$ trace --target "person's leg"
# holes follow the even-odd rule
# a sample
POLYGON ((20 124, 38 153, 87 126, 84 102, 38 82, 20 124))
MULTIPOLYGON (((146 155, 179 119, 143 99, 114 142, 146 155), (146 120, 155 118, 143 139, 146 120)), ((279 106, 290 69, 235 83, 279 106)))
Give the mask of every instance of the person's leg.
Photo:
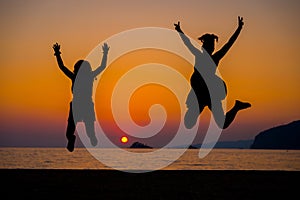
POLYGON ((226 113, 225 117, 224 114, 223 108, 221 102, 219 103, 215 103, 214 106, 213 111, 210 106, 211 111, 212 110, 214 118, 216 122, 219 127, 220 128, 224 129, 228 128, 235 118, 238 111, 251 107, 251 103, 247 103, 236 100, 234 107, 226 113))
POLYGON ((88 101, 83 105, 85 105, 84 107, 85 109, 83 113, 82 111, 83 120, 85 124, 86 133, 89 138, 92 145, 92 146, 96 146, 98 142, 98 141, 95 134, 95 126, 94 128, 95 118, 94 103, 92 101, 88 101))
POLYGON ((90 139, 90 141, 92 145, 92 146, 96 146, 98 142, 98 141, 95 135, 94 122, 95 121, 89 120, 87 121, 85 121, 85 126, 87 135, 90 139))
POLYGON ((70 108, 68 122, 66 134, 66 136, 68 140, 67 148, 71 153, 74 149, 74 146, 76 137, 75 135, 76 125, 74 121, 72 110, 72 104, 70 104, 70 108))
POLYGON ((192 88, 188 96, 186 101, 187 109, 187 110, 184 117, 184 123, 186 128, 189 129, 193 128, 194 127, 196 123, 198 118, 205 106, 199 103, 197 98, 193 90, 192 88))

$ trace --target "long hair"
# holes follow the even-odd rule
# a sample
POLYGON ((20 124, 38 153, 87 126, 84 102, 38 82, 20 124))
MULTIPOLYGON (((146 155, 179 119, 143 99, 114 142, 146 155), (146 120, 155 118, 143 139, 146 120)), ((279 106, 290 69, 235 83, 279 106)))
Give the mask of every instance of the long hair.
POLYGON ((78 102, 78 100, 82 101, 86 101, 92 96, 93 84, 93 78, 92 70, 91 66, 89 62, 84 60, 78 60, 74 66, 74 70, 73 72, 75 76, 74 83, 72 88, 73 96, 78 102))
POLYGON ((79 70, 79 69, 83 72, 91 72, 92 70, 91 66, 89 62, 85 60, 79 60, 79 62, 78 60, 74 66, 74 71, 73 71, 76 76, 77 74, 79 70))

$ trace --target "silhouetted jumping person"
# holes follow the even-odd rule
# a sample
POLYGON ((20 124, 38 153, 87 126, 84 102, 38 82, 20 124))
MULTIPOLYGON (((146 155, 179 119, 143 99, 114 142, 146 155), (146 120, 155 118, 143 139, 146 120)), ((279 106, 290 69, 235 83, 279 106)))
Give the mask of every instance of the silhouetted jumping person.
POLYGON ((53 47, 57 61, 59 67, 66 76, 71 79, 72 83, 72 87, 71 87, 73 95, 72 101, 70 102, 68 122, 66 133, 67 140, 68 140, 67 148, 71 153, 74 149, 74 146, 76 137, 75 134, 76 126, 77 122, 82 121, 84 122, 87 135, 90 139, 92 146, 97 146, 98 141, 95 135, 94 124, 95 119, 94 104, 92 100, 93 83, 97 76, 105 69, 107 62, 107 57, 109 49, 108 45, 106 43, 102 46, 103 54, 101 65, 97 69, 93 71, 89 62, 84 60, 78 60, 74 66, 74 72, 70 71, 63 63, 62 59, 60 55, 60 46, 57 42, 53 47))
POLYGON ((205 64, 210 62, 205 62, 205 58, 202 51, 193 46, 189 39, 183 32, 180 26, 180 22, 174 25, 184 43, 190 51, 195 57, 195 62, 194 71, 190 79, 191 86, 191 90, 187 98, 186 103, 188 109, 185 115, 185 124, 186 128, 192 128, 196 124, 198 117, 206 106, 211 110, 214 118, 218 126, 223 129, 227 128, 233 121, 238 111, 245 109, 251 106, 251 104, 243 102, 236 100, 233 108, 225 114, 222 105, 222 100, 226 98, 227 93, 226 84, 220 77, 216 75, 216 68, 221 60, 225 55, 231 47, 236 40, 241 31, 244 24, 242 17, 238 17, 238 27, 227 43, 218 51, 215 53, 213 53, 215 48, 215 41, 218 41, 218 37, 213 34, 205 34, 198 38, 202 43, 202 47, 210 56, 215 65, 206 66, 202 66, 204 62, 205 64), (205 80, 211 80, 215 83, 210 87, 213 91, 209 90, 205 80), (194 94, 197 96, 195 101, 194 94), (209 92, 214 92, 213 95, 209 92), (215 107, 212 110, 212 105, 215 107), (204 74, 205 78, 202 77, 204 74), (213 96, 212 100, 211 96, 213 96))

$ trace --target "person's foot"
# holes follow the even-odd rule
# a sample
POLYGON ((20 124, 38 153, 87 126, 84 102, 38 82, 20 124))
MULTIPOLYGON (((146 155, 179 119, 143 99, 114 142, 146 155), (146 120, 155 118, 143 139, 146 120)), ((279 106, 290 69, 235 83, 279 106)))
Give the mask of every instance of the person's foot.
POLYGON ((185 116, 184 120, 185 126, 188 130, 189 129, 193 128, 197 121, 199 114, 198 109, 195 109, 189 108, 186 113, 185 116))
POLYGON ((242 102, 238 100, 236 100, 235 105, 239 110, 245 109, 251 107, 251 104, 247 102, 242 102))
POLYGON ((75 134, 74 136, 73 134, 72 137, 71 135, 69 139, 68 137, 68 140, 67 149, 71 152, 75 151, 74 150, 74 146, 76 138, 75 134))
POLYGON ((95 147, 97 145, 98 141, 95 135, 94 135, 90 137, 90 141, 93 147, 94 146, 95 147))

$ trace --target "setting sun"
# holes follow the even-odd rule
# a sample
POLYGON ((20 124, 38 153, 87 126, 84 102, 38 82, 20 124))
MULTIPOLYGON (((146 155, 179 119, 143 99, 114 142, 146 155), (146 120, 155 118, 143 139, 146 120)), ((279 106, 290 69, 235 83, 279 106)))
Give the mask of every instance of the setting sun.
POLYGON ((125 136, 124 135, 121 139, 122 144, 123 143, 127 143, 128 142, 128 138, 125 136))

